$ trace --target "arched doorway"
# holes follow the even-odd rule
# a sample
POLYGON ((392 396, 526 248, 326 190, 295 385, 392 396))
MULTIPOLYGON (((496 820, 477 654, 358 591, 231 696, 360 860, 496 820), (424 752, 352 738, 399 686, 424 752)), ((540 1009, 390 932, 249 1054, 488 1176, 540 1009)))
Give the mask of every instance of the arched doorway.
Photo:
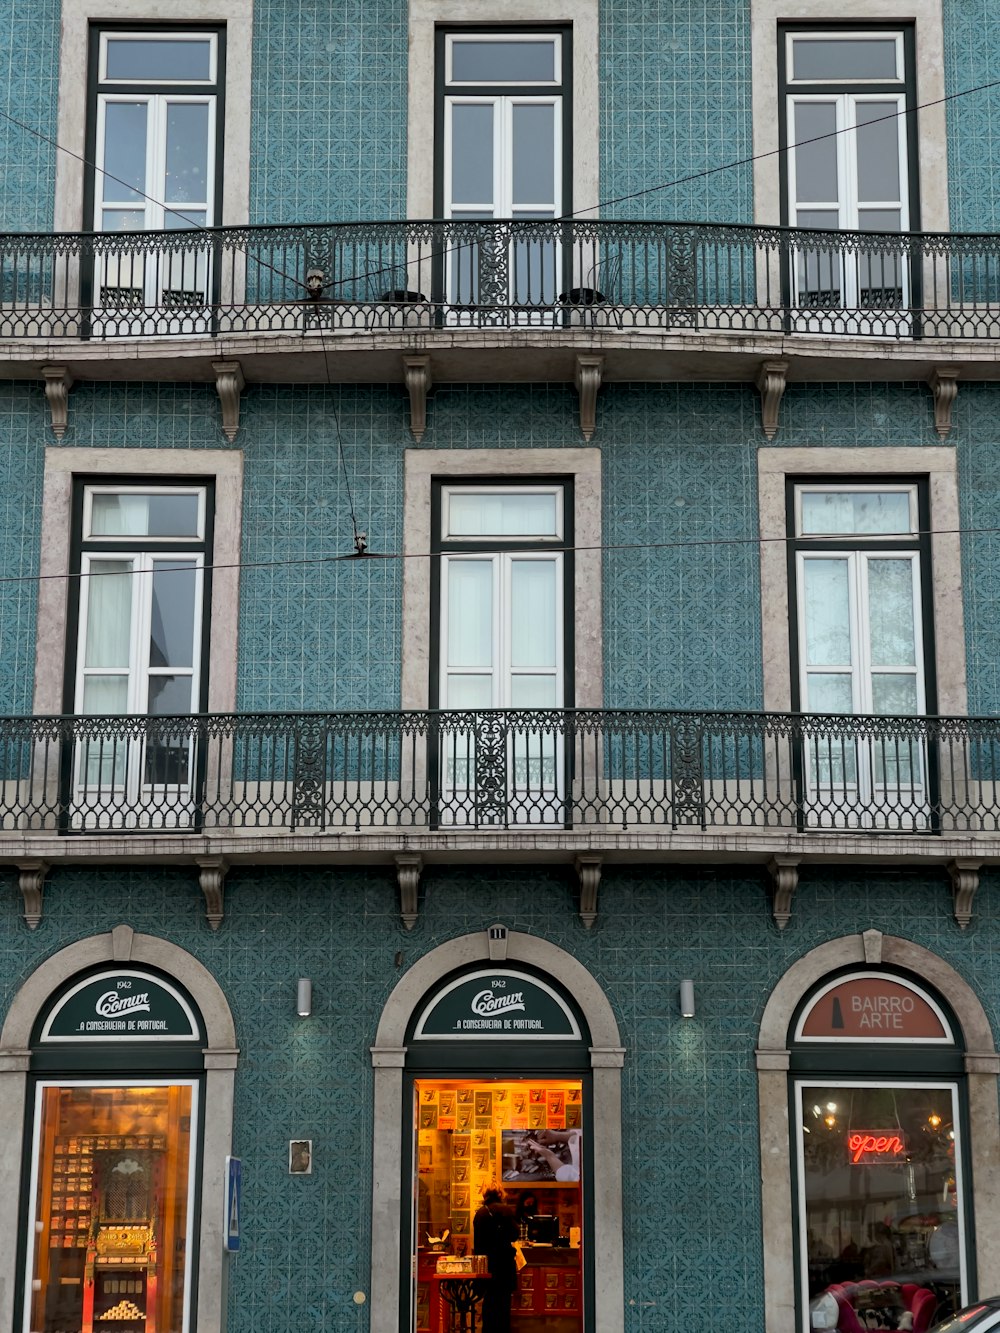
POLYGON ((764 1012, 757 1055, 760 1109, 766 1321, 776 1333, 805 1329, 813 1297, 831 1287, 834 1306, 841 1286, 893 1287, 912 1300, 918 1288, 929 1287, 942 1307, 995 1287, 998 1277, 991 1239, 999 1220, 996 1201, 997 1077, 1000 1066, 985 1011, 969 985, 945 961, 912 942, 870 931, 820 945, 793 965, 773 990, 764 1012), (844 1242, 834 1246, 826 1232, 839 1228, 844 1242))
MULTIPOLYGON (((530 1129, 530 1087, 545 1100, 545 1115, 563 1121, 580 1116, 579 1159, 582 1245, 579 1302, 574 1312, 564 1278, 556 1286, 567 1323, 575 1312, 580 1328, 613 1332, 623 1326, 621 1159, 621 1071, 624 1055, 611 1007, 594 977, 571 955, 541 939, 496 926, 485 932, 462 937, 432 950, 401 979, 385 1006, 372 1053, 375 1073, 371 1333, 393 1333, 415 1326, 417 1291, 399 1276, 409 1267, 417 1220, 410 1202, 418 1195, 419 1155, 419 1091, 432 1094, 439 1114, 442 1094, 455 1093, 456 1130, 459 1089, 472 1096, 470 1134, 476 1131, 477 1088, 482 1136, 477 1180, 503 1176, 501 1160, 516 1151, 519 1130, 503 1122, 525 1114, 530 1129), (456 1031, 459 1016, 482 993, 504 992, 520 991, 524 1010, 503 1007, 470 1009, 467 1028, 456 1031), (587 1272, 601 1274, 587 1300, 587 1272), (514 1022, 541 1022, 542 1028, 514 1027, 514 1022), (512 1110, 524 1087, 524 1111, 512 1110), (494 1108, 493 1091, 507 1094, 494 1108)), ((551 1189, 565 1191, 555 1210, 558 1231, 571 1212, 572 1185, 553 1163, 551 1189)), ((469 1187, 468 1206, 457 1213, 471 1212, 473 1182, 469 1171, 461 1182, 448 1181, 448 1189, 469 1187)))
POLYGON ((232 1017, 222 991, 203 965, 174 944, 121 927, 69 946, 42 963, 16 994, 0 1035, 0 1111, 9 1130, 0 1163, 0 1190, 10 1203, 0 1214, 3 1241, 0 1319, 6 1327, 45 1330, 103 1327, 108 1319, 151 1333, 162 1327, 181 1333, 221 1330, 224 1322, 223 1187, 226 1156, 231 1150, 234 1073, 237 1055, 232 1017))

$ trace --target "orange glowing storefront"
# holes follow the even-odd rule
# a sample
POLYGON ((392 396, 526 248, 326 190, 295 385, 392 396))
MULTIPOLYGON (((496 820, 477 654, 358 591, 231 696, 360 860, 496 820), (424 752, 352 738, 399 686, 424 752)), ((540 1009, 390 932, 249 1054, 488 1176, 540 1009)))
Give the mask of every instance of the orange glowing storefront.
POLYGON ((413 1333, 437 1333, 450 1326, 455 1279, 476 1276, 476 1215, 487 1189, 498 1189, 515 1227, 518 1271, 511 1299, 512 1333, 580 1333, 593 1325, 588 1289, 592 1281, 588 1054, 581 1022, 568 999, 547 980, 518 968, 493 966, 465 972, 428 996, 417 1015, 408 1045, 412 1157, 408 1302, 413 1333))
POLYGON ((203 1088, 197 1072, 204 1040, 202 1025, 191 1000, 171 980, 145 969, 106 967, 67 987, 42 1016, 35 1035, 25 1134, 30 1150, 26 1191, 32 1227, 26 1228, 21 1326, 25 1333, 93 1333, 112 1328, 128 1333, 175 1333, 192 1328, 195 1239, 195 1178, 203 1088))

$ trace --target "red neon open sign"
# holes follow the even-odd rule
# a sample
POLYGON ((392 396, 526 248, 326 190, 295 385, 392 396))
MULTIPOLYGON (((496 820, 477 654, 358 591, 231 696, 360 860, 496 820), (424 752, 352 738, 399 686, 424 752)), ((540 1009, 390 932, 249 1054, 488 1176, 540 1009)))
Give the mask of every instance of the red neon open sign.
POLYGON ((905 1140, 901 1134, 886 1134, 885 1132, 853 1131, 848 1134, 847 1144, 852 1164, 893 1161, 905 1156, 906 1152, 905 1140))

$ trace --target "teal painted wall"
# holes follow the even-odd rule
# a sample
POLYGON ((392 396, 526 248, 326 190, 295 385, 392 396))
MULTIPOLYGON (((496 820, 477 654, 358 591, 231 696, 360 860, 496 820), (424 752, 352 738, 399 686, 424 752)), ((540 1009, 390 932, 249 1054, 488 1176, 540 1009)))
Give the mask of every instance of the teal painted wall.
POLYGON ((764 873, 605 868, 597 925, 588 933, 574 913, 572 872, 430 867, 423 876, 421 916, 412 934, 399 924, 394 879, 387 870, 232 869, 226 884, 226 918, 216 935, 208 929, 193 871, 123 868, 54 871, 46 888, 46 915, 36 933, 26 931, 13 885, 0 899, 0 1009, 43 957, 93 932, 95 902, 106 924, 122 921, 186 947, 218 978, 234 1010, 241 1055, 237 1079, 235 1150, 244 1160, 244 1247, 231 1278, 231 1333, 350 1333, 366 1328, 366 1312, 351 1302, 354 1290, 369 1291, 372 1081, 369 1052, 382 1006, 405 969, 438 944, 501 919, 511 928, 540 935, 572 953, 595 975, 611 1002, 627 1052, 623 1080, 626 1318, 627 1333, 664 1333, 700 1326, 709 1302, 715 1326, 749 1331, 762 1328, 758 1120, 753 1052, 765 998, 784 971, 807 950, 831 938, 869 928, 905 936, 943 956, 975 987, 1000 1037, 1000 937, 996 928, 997 879, 986 875, 968 931, 954 924, 945 874, 851 873, 804 868, 790 925, 780 933, 771 921, 764 873), (292 1179, 287 1174, 287 1139, 314 1138, 314 1175, 292 1179), (302 974, 314 979, 314 1015, 306 1022, 294 1017, 295 979, 302 974), (680 978, 696 978, 697 1018, 684 1023, 676 1011, 680 978))

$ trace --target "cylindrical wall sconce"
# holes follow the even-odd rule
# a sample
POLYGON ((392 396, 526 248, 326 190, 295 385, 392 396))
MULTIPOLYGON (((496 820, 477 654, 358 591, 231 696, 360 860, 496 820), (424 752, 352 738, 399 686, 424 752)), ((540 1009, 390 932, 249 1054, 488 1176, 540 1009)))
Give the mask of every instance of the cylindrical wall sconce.
POLYGON ((297 1013, 300 1018, 310 1017, 312 1009, 312 983, 310 978, 299 978, 297 985, 297 1013))
POLYGON ((680 981, 680 1008, 681 1016, 685 1018, 694 1018, 695 1012, 694 981, 689 979, 680 981))

